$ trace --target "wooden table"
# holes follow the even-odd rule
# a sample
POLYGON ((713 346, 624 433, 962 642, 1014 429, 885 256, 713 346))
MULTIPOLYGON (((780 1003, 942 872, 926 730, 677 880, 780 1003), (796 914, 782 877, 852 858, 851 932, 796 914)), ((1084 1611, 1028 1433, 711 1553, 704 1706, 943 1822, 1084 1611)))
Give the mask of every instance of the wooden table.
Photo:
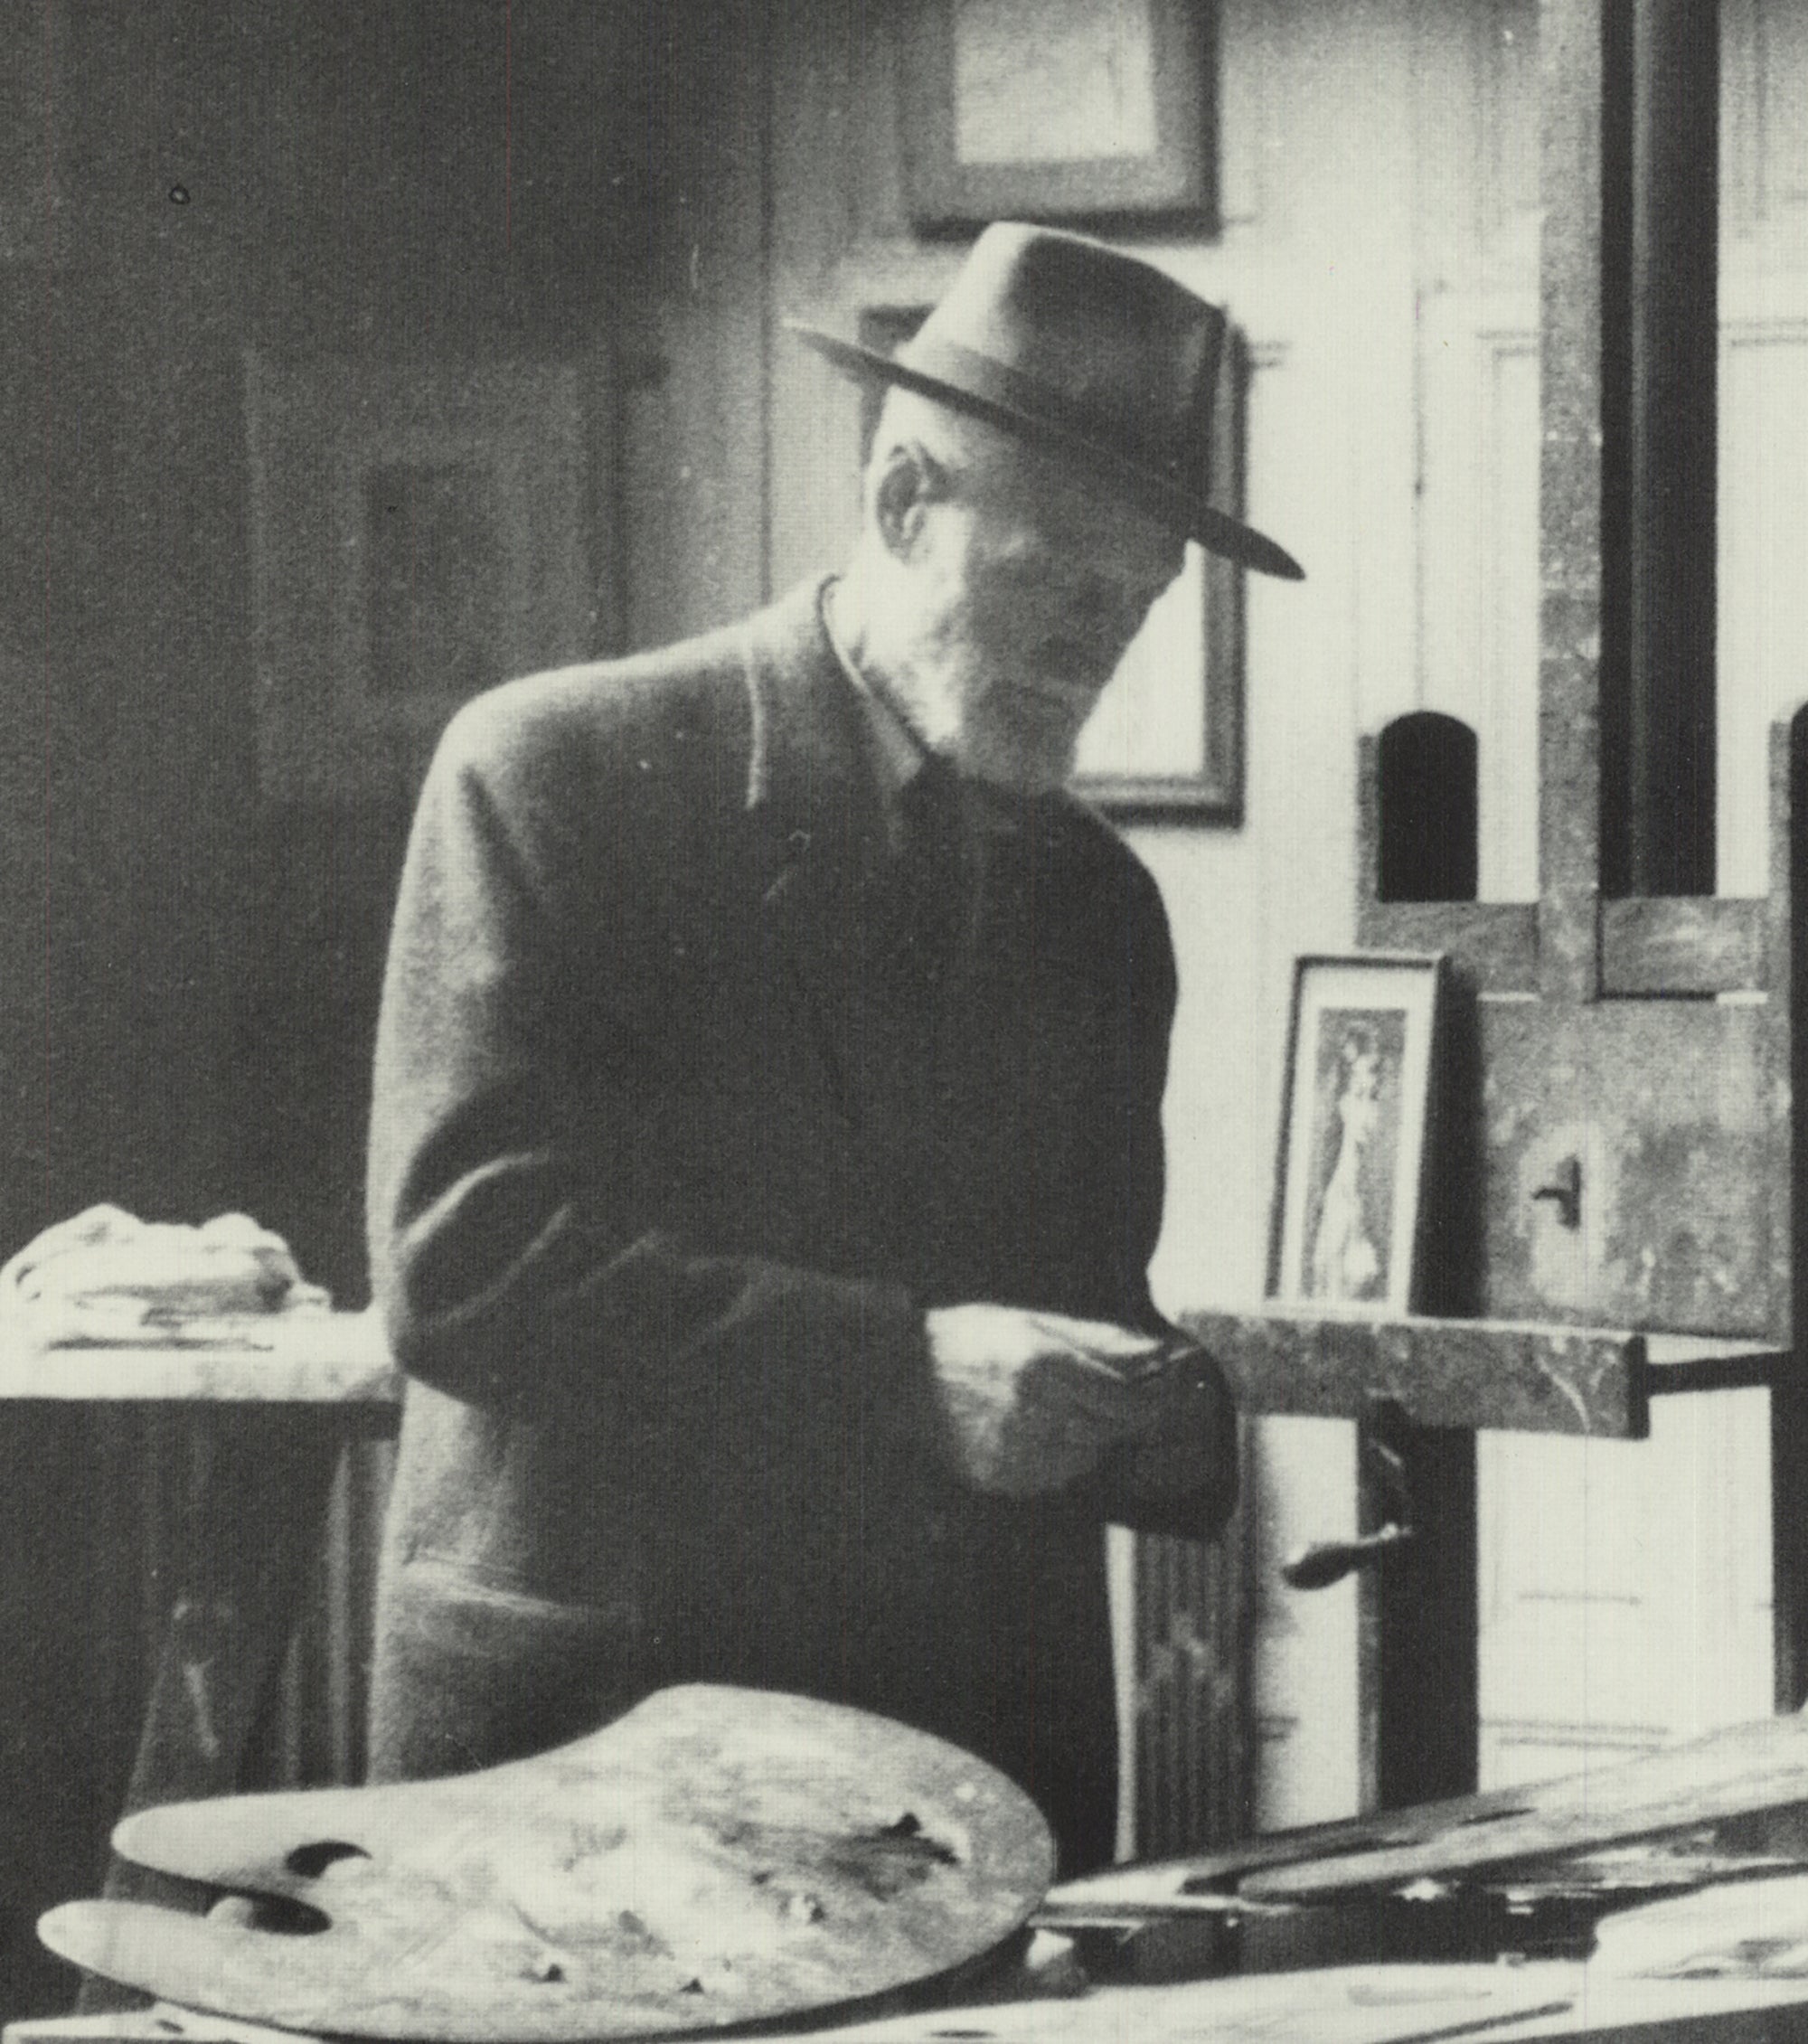
MULTIPOLYGON (((159 1803, 232 1793, 241 1787, 254 1733, 277 1688, 308 1576, 318 1557, 322 1520, 344 1448, 352 1440, 393 1430, 400 1385, 374 1314, 297 1313, 228 1323, 181 1343, 44 1348, 24 1323, 0 1324, 0 1401, 160 1405, 179 1408, 195 1420, 184 1569, 170 1594, 167 1619, 122 1814, 159 1803)), ((174 1885, 115 1860, 106 1885, 108 1895, 182 1901, 174 1885)), ((118 2007, 125 1999, 105 1983, 88 1983, 80 2003, 85 2011, 118 2007)))
POLYGON ((44 1348, 24 1323, 0 1321, 0 1399, 195 1404, 334 1408, 352 1423, 385 1426, 398 1399, 399 1380, 374 1314, 301 1313, 219 1323, 217 1333, 176 1342, 44 1348))

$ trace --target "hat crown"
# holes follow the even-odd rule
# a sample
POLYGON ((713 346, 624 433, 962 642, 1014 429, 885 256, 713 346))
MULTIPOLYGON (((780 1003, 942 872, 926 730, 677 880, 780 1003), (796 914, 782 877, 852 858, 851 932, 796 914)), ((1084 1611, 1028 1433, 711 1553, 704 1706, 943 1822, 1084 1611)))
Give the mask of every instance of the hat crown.
POLYGON ((1003 395, 1083 436, 1116 444, 1179 487, 1206 487, 1214 404, 1227 325, 1219 310, 1146 262, 1083 236, 1006 222, 992 225, 977 239, 956 280, 898 359, 930 372, 988 364, 1003 395))
POLYGON ((1123 497, 1219 554, 1267 574, 1298 579, 1304 571, 1287 551, 1212 500, 1210 484, 1213 410, 1226 353, 1228 325, 1223 313, 1147 262, 1084 236, 1004 221, 982 232, 946 296, 897 353, 889 355, 801 322, 787 322, 799 337, 844 372, 871 385, 902 387, 991 423, 1074 465, 1097 488, 1123 497))

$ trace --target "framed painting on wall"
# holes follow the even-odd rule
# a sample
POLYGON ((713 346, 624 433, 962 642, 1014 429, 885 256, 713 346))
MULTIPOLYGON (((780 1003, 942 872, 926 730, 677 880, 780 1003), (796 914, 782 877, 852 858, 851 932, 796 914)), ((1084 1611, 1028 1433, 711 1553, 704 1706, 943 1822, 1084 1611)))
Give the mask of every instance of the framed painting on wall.
POLYGON ((915 227, 934 231, 1002 218, 1075 219, 1162 214, 1209 225, 1215 203, 1208 7, 1200 0, 912 0, 902 14, 899 105, 907 210, 915 227))
POLYGON ((1084 797, 1124 821, 1169 815, 1231 823, 1241 816, 1242 580, 1241 570, 1189 541, 1182 571, 1153 608, 1081 734, 1073 786, 1084 797))
MULTIPOLYGON (((1232 824, 1241 818, 1243 758, 1244 570, 1190 542, 1182 571, 1154 607, 1081 736, 1073 786, 1083 797, 1122 821, 1180 818, 1232 824)), ((1212 454, 1215 495, 1223 509, 1240 515, 1248 357, 1234 334, 1227 350, 1212 454)), ((859 317, 861 344, 880 353, 891 353, 913 334, 928 310, 926 306, 868 306, 859 317)), ((884 392, 870 385, 863 392, 860 445, 863 465, 884 392)))
POLYGON ((1419 1305, 1421 1228, 1444 967, 1439 956, 1380 954, 1303 957, 1295 962, 1268 1289, 1274 1297, 1401 1314, 1419 1305))
POLYGON ((441 727, 463 701, 514 674, 585 656, 597 633, 587 540, 588 422, 579 372, 570 365, 523 361, 410 363, 338 358, 286 362, 254 353, 247 365, 259 771, 264 794, 275 800, 411 797, 441 727))

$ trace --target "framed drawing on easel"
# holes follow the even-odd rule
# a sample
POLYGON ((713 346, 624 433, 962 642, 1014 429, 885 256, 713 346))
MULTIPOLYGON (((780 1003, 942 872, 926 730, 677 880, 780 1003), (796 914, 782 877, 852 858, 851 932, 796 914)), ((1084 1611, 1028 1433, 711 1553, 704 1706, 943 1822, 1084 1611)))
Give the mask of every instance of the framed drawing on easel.
POLYGON ((1276 1297, 1400 1315, 1420 1305, 1422 1232, 1443 963, 1436 956, 1368 955, 1301 957, 1295 964, 1268 1291, 1276 1297))

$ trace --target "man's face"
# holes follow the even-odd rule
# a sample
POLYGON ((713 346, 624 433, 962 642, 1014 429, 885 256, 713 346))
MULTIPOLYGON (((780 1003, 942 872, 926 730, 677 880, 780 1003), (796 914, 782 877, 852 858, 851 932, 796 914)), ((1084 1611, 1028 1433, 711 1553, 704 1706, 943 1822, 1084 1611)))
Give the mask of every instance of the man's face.
POLYGON ((1019 793, 1047 793, 1063 786, 1072 770, 1078 735, 1154 599, 1180 570, 1184 551, 1180 538, 1133 506, 1085 488, 1068 473, 1036 455, 970 471, 950 497, 928 507, 913 625, 916 707, 929 741, 976 778, 1019 793))

